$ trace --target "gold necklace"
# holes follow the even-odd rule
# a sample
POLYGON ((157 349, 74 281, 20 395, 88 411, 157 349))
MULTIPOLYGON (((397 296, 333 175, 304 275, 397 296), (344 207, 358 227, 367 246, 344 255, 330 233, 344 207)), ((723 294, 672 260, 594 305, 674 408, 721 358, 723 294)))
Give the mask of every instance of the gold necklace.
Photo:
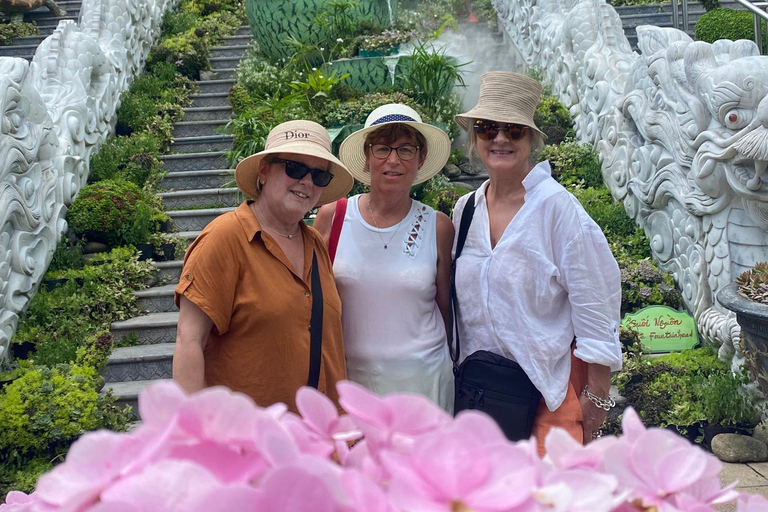
POLYGON ((377 232, 382 242, 384 249, 387 249, 389 244, 397 233, 398 229, 397 229, 400 223, 397 223, 393 232, 389 239, 385 242, 384 238, 382 235, 379 227, 372 209, 370 205, 370 196, 367 202, 367 204, 369 211, 371 214, 374 225, 377 229, 377 232))
MULTIPOLYGON (((290 240, 297 236, 301 231, 300 225, 297 225, 297 229, 295 233, 287 234, 277 231, 273 228, 266 225, 263 220, 259 220, 260 224, 261 224, 262 228, 281 236, 286 238, 290 240)), ((259 210, 259 213, 261 213, 261 209, 257 202, 253 202, 254 206, 259 210)))

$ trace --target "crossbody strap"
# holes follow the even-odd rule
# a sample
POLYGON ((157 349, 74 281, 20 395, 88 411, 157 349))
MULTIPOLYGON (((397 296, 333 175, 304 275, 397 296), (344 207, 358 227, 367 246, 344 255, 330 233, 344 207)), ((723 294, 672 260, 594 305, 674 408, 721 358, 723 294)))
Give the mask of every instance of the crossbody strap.
POLYGON ((313 257, 311 275, 311 282, 312 304, 310 324, 310 346, 309 369, 307 385, 314 388, 318 387, 320 374, 322 347, 323 303, 323 296, 316 255, 313 250, 313 257))
POLYGON ((328 250, 331 262, 333 264, 345 215, 347 207, 348 198, 341 198, 336 203, 336 207, 332 223, 328 247, 328 250))
POLYGON ((454 367, 456 371, 460 353, 460 341, 458 324, 459 312, 459 307, 455 283, 457 261, 463 249, 471 222, 475 211, 475 193, 473 192, 468 199, 462 212, 455 254, 451 264, 451 276, 450 295, 451 297, 455 344, 455 351, 451 351, 451 357, 454 367))

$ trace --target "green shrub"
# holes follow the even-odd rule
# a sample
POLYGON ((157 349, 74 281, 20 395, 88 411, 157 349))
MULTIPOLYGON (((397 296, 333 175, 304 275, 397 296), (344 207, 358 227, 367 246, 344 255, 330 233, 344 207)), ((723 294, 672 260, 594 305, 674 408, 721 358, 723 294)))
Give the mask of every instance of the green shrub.
POLYGON ((569 140, 558 145, 547 145, 540 155, 540 159, 549 161, 552 171, 553 178, 569 189, 575 186, 590 188, 604 188, 601 171, 601 167, 597 152, 586 144, 580 144, 573 140, 569 140))
POLYGON ((275 96, 284 96, 292 93, 292 89, 288 85, 296 78, 295 74, 283 68, 278 68, 261 55, 252 51, 247 57, 241 61, 237 71, 237 84, 241 87, 253 98, 269 98, 275 96))
POLYGON ((5 46, 12 45, 15 38, 37 35, 39 34, 39 29, 35 23, 13 23, 0 21, 0 46, 5 46))
POLYGON ((375 93, 367 94, 359 98, 344 102, 335 102, 327 105, 323 114, 322 123, 325 126, 341 126, 348 125, 363 124, 368 116, 372 111, 380 106, 391 103, 401 103, 410 106, 422 114, 424 109, 418 105, 414 99, 402 92, 397 92, 393 93, 375 93))
POLYGON ((168 11, 164 14, 162 26, 163 35, 167 37, 186 32, 194 27, 199 22, 200 16, 194 12, 179 10, 178 12, 168 11))
POLYGON ((534 116, 534 122, 541 131, 545 133, 547 137, 546 142, 552 145, 560 144, 569 137, 574 136, 573 126, 573 122, 568 111, 562 103, 561 104, 556 96, 544 95, 536 109, 534 116))
POLYGON ((0 462, 0 502, 4 502, 8 492, 13 491, 19 491, 31 494, 34 490, 38 480, 42 475, 53 468, 53 464, 49 457, 45 456, 31 459, 24 462, 23 467, 18 468, 16 464, 12 464, 6 461, 0 462))
POLYGON ((719 0, 700 0, 700 2, 707 12, 721 7, 719 0))
POLYGON ((430 193, 423 197, 421 201, 435 209, 451 217, 455 205, 459 198, 470 191, 464 188, 454 187, 449 188, 430 193))
POLYGON ((89 183, 99 182, 104 180, 123 179, 141 187, 150 184, 155 184, 164 174, 159 157, 161 144, 157 137, 147 134, 139 134, 135 133, 128 137, 113 137, 104 142, 97 153, 91 156, 90 162, 89 183))
POLYGON ((45 366, 32 367, 22 376, 0 390, 0 409, 3 413, 0 417, 0 459, 17 463, 43 456, 53 459, 63 454, 72 442, 85 432, 101 428, 122 431, 127 429, 127 418, 115 403, 115 399, 109 395, 100 396, 96 389, 98 374, 94 368, 85 365, 71 364, 61 364, 50 368, 45 366))
POLYGON ((151 69, 160 63, 175 63, 179 72, 184 76, 193 80, 199 80, 200 71, 209 69, 210 45, 203 39, 194 36, 194 29, 189 32, 173 35, 163 41, 152 49, 147 60, 147 67, 151 69))
POLYGON ((632 262, 625 262, 619 261, 622 293, 621 312, 622 316, 628 313, 632 313, 644 307, 652 305, 665 305, 678 310, 682 303, 681 295, 675 286, 673 278, 667 273, 662 273, 650 260, 640 260, 632 262))
MULTIPOLYGON (((111 323, 138 315, 139 311, 132 292, 146 287, 146 280, 156 272, 149 261, 139 261, 136 252, 131 248, 117 248, 108 253, 99 254, 81 269, 73 269, 58 273, 57 277, 68 280, 65 284, 50 291, 42 287, 31 301, 29 307, 21 316, 19 327, 12 340, 13 344, 34 343, 34 351, 29 357, 39 364, 50 365, 75 361, 77 357, 77 350, 83 347, 103 345, 104 340, 99 340, 98 334, 108 330, 111 323)), ((98 367, 95 361, 90 361, 91 365, 98 367)))
POLYGON ((134 184, 120 179, 103 181, 84 187, 77 198, 72 204, 67 217, 70 227, 75 234, 91 241, 104 241, 112 246, 135 245, 146 243, 152 230, 153 211, 144 192, 134 184))
MULTIPOLYGON (((443 114, 453 106, 454 87, 466 87, 463 78, 464 72, 461 68, 469 63, 457 63, 455 59, 447 54, 447 47, 436 48, 426 43, 416 43, 412 52, 408 73, 405 78, 405 84, 411 95, 431 116, 434 120, 445 121, 443 114)), ((452 116, 448 121, 452 121, 452 116)))
POLYGON ((696 23, 694 30, 695 38, 699 40, 711 43, 721 39, 737 40, 741 39, 745 39, 754 41, 755 36, 754 27, 754 18, 753 14, 747 11, 740 11, 729 9, 714 9, 702 15, 696 23))
POLYGON ((61 234, 61 238, 55 250, 50 264, 48 268, 48 272, 57 271, 63 271, 69 269, 78 269, 83 268, 84 264, 82 249, 83 243, 78 240, 70 240, 65 232, 61 234))

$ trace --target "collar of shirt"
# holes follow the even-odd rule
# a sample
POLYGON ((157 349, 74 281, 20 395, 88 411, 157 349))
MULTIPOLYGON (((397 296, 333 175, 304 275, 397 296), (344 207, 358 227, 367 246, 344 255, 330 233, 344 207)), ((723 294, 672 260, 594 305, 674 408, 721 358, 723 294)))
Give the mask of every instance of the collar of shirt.
MULTIPOLYGON (((526 196, 531 192, 539 185, 547 179, 551 177, 551 168, 549 162, 545 160, 535 165, 529 172, 523 180, 522 183, 526 191, 526 196)), ((491 180, 487 180, 478 188, 476 199, 476 204, 478 204, 482 201, 485 202, 485 195, 491 180)))

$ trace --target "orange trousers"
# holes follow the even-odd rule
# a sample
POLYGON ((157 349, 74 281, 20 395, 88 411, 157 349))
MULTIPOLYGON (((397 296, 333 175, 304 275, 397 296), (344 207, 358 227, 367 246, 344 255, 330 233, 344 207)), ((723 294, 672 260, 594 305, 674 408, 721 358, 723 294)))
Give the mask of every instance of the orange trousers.
POLYGON ((572 437, 580 443, 584 443, 584 438, 582 422, 582 412, 579 400, 579 394, 584 388, 587 383, 587 363, 575 357, 571 352, 571 371, 567 393, 563 403, 554 411, 550 411, 542 398, 537 410, 532 430, 532 435, 536 436, 538 453, 542 457, 546 454, 545 443, 546 435, 553 426, 565 429, 572 437))

